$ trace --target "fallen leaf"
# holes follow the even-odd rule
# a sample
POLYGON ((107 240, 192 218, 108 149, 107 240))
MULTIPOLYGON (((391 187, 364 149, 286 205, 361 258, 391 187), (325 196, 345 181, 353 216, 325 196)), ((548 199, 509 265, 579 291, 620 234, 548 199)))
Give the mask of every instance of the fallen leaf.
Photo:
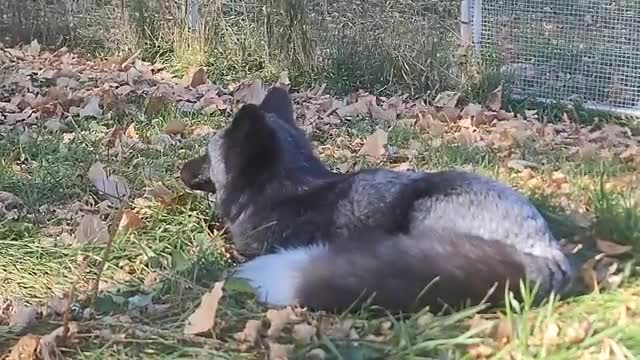
POLYGON ((460 97, 460 93, 451 91, 446 91, 439 94, 434 101, 433 105, 437 107, 455 107, 460 97))
POLYGON ((585 340, 589 334, 591 330, 592 325, 590 321, 585 319, 585 320, 579 322, 574 324, 566 329, 565 340, 572 344, 578 344, 585 340))
POLYGON ((83 244, 106 243, 110 237, 107 224, 104 223, 98 216, 91 214, 86 214, 81 220, 78 228, 75 234, 75 244, 83 244))
POLYGON ((418 121, 416 122, 416 126, 419 130, 423 130, 431 135, 436 137, 444 135, 446 132, 446 125, 439 121, 434 120, 434 118, 429 114, 418 112, 418 121))
POLYGON ((243 84, 234 92, 233 96, 235 101, 251 104, 260 104, 266 95, 266 91, 263 87, 263 84, 261 80, 258 79, 253 81, 247 82, 243 84))
POLYGON ((628 253, 632 250, 632 246, 628 245, 621 245, 610 241, 598 239, 597 238, 596 243, 597 248, 603 253, 608 256, 617 256, 622 255, 628 253))
POLYGON ((193 88, 206 84, 208 82, 206 70, 202 67, 197 67, 199 68, 193 69, 187 74, 187 76, 189 85, 193 88))
POLYGON ((501 110, 502 100, 502 84, 495 89, 495 90, 490 93, 485 103, 485 106, 489 109, 495 112, 497 112, 501 110))
POLYGON ((91 116, 94 117, 98 117, 102 115, 102 110, 99 106, 101 99, 97 96, 91 96, 88 100, 86 105, 80 109, 79 114, 80 118, 83 118, 91 116))
POLYGON ((139 140, 139 136, 135 128, 135 123, 133 123, 129 125, 125 131, 124 134, 127 138, 138 141, 139 140))
POLYGON ((473 119, 477 118, 481 116, 484 110, 482 106, 478 104, 473 103, 469 103, 463 110, 461 114, 462 118, 469 118, 473 119))
POLYGON ((267 310, 266 317, 270 323, 269 329, 267 331, 267 336, 271 338, 275 338, 279 336, 283 329, 291 322, 295 319, 295 314, 291 308, 289 307, 279 310, 273 309, 267 310))
POLYGON ((485 344, 473 344, 468 347, 467 350, 472 359, 485 359, 489 358, 495 353, 495 349, 485 344))
POLYGON ((369 105, 369 101, 364 98, 359 98, 356 102, 346 106, 341 107, 335 110, 339 117, 342 118, 355 117, 365 115, 368 113, 369 105))
POLYGON ((138 214, 132 210, 125 210, 122 214, 118 227, 118 231, 127 232, 131 230, 135 230, 141 228, 144 224, 144 223, 138 214))
POLYGON ((170 120, 166 125, 164 129, 165 134, 174 135, 180 134, 184 132, 186 128, 186 124, 183 121, 176 119, 172 120, 170 120))
POLYGON ((370 109, 371 115, 373 120, 379 122, 387 123, 391 123, 396 120, 396 110, 392 108, 390 109, 384 110, 378 106, 375 102, 371 102, 370 109))
POLYGON ((115 175, 108 175, 102 163, 96 161, 90 168, 88 174, 89 178, 100 193, 105 194, 111 202, 118 203, 128 197, 130 193, 129 188, 125 180, 115 175))
POLYGON ((155 200, 159 203, 164 206, 168 206, 173 204, 176 197, 174 193, 161 183, 157 183, 151 188, 146 189, 145 193, 145 197, 147 197, 155 200))
POLYGON ((255 346, 260 338, 260 336, 262 329, 262 321, 252 319, 248 320, 242 332, 234 334, 234 338, 238 341, 249 346, 250 348, 255 346))
POLYGON ((21 305, 17 305, 14 310, 12 315, 9 320, 9 327, 15 328, 17 331, 21 331, 35 323, 36 320, 39 315, 39 311, 34 307, 27 306, 21 305))
POLYGON ((35 360, 39 358, 39 349, 40 337, 36 335, 28 334, 19 339, 19 340, 13 347, 7 359, 8 360, 35 360))
POLYGON ((508 112, 503 110, 499 110, 496 115, 496 119, 500 121, 503 121, 510 120, 514 118, 514 113, 508 112))
POLYGON ((295 324, 292 331, 292 336, 297 342, 305 345, 315 341, 317 329, 313 326, 306 323, 295 324))
POLYGON ((184 335, 194 335, 209 331, 213 329, 219 302, 223 295, 222 289, 225 281, 215 283, 211 291, 208 292, 202 296, 200 305, 198 307, 189 317, 186 322, 184 330, 184 335))
POLYGON ((293 345, 286 345, 275 343, 269 343, 269 360, 289 360, 289 355, 292 351, 294 347, 293 345))
POLYGON ((144 108, 144 112, 145 116, 152 118, 157 116, 161 114, 169 103, 169 99, 164 96, 160 95, 155 95, 153 96, 149 96, 145 99, 144 108))
POLYGON ((364 156, 372 158, 377 159, 383 156, 386 153, 385 146, 388 140, 388 133, 381 129, 377 129, 374 133, 368 136, 366 141, 358 153, 359 156, 364 156))

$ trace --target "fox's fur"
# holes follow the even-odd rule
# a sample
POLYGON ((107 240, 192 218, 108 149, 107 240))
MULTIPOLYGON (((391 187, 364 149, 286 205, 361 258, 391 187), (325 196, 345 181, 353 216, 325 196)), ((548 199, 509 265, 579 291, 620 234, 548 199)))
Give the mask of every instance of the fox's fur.
POLYGON ((318 309, 336 310, 346 308, 360 298, 392 310, 406 310, 427 305, 434 309, 446 304, 454 306, 466 301, 481 302, 496 283, 500 286, 486 299, 498 304, 504 295, 504 286, 508 284, 515 289, 521 279, 539 283, 538 299, 552 292, 562 293, 572 284, 576 270, 536 208, 523 196, 508 186, 470 172, 456 171, 424 172, 399 172, 383 169, 368 169, 346 174, 332 172, 316 156, 303 131, 296 125, 291 101, 286 90, 274 86, 259 106, 248 104, 239 110, 228 127, 211 136, 206 154, 185 164, 180 175, 189 188, 216 194, 219 213, 229 227, 237 250, 251 260, 238 267, 235 276, 247 279, 256 289, 261 300, 272 305, 298 304, 318 309))

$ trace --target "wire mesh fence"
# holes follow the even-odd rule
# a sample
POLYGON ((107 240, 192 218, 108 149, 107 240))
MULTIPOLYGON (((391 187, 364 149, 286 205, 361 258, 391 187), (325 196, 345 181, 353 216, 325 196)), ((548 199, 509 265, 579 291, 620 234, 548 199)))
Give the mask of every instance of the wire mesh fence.
POLYGON ((481 9, 476 20, 480 22, 480 33, 473 34, 480 39, 480 48, 485 56, 495 56, 512 76, 514 95, 553 100, 578 100, 599 109, 640 115, 640 0, 485 0, 472 2, 481 9))

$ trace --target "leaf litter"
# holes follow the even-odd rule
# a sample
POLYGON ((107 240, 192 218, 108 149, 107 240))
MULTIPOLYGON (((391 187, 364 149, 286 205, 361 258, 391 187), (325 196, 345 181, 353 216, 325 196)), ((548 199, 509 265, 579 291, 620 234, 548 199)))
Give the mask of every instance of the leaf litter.
MULTIPOLYGON (((158 115, 168 107, 174 106, 180 111, 209 113, 219 111, 230 111, 242 103, 258 103, 266 93, 261 80, 250 80, 224 87, 209 83, 204 68, 193 69, 184 81, 172 78, 161 66, 140 61, 135 55, 128 59, 108 63, 86 61, 63 49, 55 52, 43 51, 36 42, 22 49, 13 49, 10 60, 20 69, 46 69, 34 75, 15 74, 4 84, 16 94, 8 101, 0 101, 0 132, 18 130, 26 142, 33 138, 27 129, 38 124, 36 120, 45 119, 44 126, 51 131, 61 131, 70 118, 103 118, 119 110, 131 111, 129 101, 141 97, 146 98, 144 112, 149 116, 158 115), (38 78, 55 80, 55 86, 46 88, 38 78)), ((561 149, 584 160, 599 156, 617 157, 629 164, 638 164, 638 135, 621 126, 608 124, 600 128, 579 127, 569 121, 554 124, 545 122, 537 113, 529 111, 522 115, 508 113, 501 108, 502 88, 496 88, 482 105, 472 103, 465 105, 459 93, 447 92, 438 95, 430 107, 421 99, 411 99, 405 95, 383 99, 359 90, 344 100, 323 94, 324 85, 303 92, 293 93, 298 121, 306 131, 330 132, 349 118, 368 117, 383 125, 394 125, 401 122, 443 142, 455 142, 473 146, 490 147, 507 154, 508 168, 530 174, 525 176, 531 180, 539 178, 532 170, 538 165, 518 158, 518 146, 527 142, 546 148, 561 149)), ((269 339, 291 335, 294 341, 306 344, 317 340, 320 325, 303 321, 297 313, 285 309, 265 315, 270 325, 266 330, 262 321, 249 320, 238 337, 250 347, 256 346, 264 335, 269 339)), ((101 194, 116 206, 129 197, 130 190, 124 179, 109 173, 101 163, 95 163, 88 176, 101 194)), ((222 294, 210 294, 192 315, 194 324, 185 326, 185 332, 208 331, 214 328, 216 310, 222 294), (194 316, 198 311, 205 316, 194 316)), ((82 217, 75 238, 77 243, 104 242, 107 227, 98 216, 89 214, 82 217)), ((388 133, 379 128, 362 143, 357 144, 358 154, 378 161, 387 154, 388 133)), ((122 156, 133 146, 152 146, 156 144, 142 144, 134 125, 114 132, 111 146, 122 156)), ((207 134, 211 129, 192 128, 184 122, 178 120, 167 123, 164 130, 169 145, 182 135, 207 134)), ((144 214, 127 209, 118 224, 120 231, 135 230, 144 225, 144 214)), ((148 190, 146 196, 166 206, 175 202, 175 196, 163 184, 148 190)), ((633 250, 627 246, 600 240, 597 244, 599 250, 611 257, 623 255, 633 250)), ((267 340, 271 355, 278 358, 289 355, 290 346, 267 340)), ((570 342, 577 341, 588 328, 583 322, 570 327, 566 336, 570 342)), ((567 191, 568 183, 564 174, 553 174, 550 182, 557 192, 567 191)), ((603 265, 606 269, 592 269, 591 279, 602 280, 602 273, 611 275, 613 265, 603 265)), ((345 338, 357 336, 351 326, 344 325, 345 338)), ((411 169, 411 162, 396 164, 397 171, 411 169)), ((279 81, 286 86, 290 84, 285 73, 279 81)), ((597 267, 603 262, 601 258, 590 265, 597 267)), ((499 333, 510 333, 510 330, 494 330, 499 333)), ((503 335, 493 335, 504 340, 509 336, 503 335)), ((505 327, 503 320, 495 328, 505 327)))

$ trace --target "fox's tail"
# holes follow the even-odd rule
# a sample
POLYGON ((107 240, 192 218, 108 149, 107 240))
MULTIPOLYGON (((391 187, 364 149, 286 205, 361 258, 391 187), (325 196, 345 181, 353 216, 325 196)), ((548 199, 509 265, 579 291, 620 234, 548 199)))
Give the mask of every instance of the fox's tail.
POLYGON ((436 312, 444 305, 457 306, 466 303, 477 304, 484 300, 492 304, 502 303, 506 285, 517 294, 521 279, 526 280, 531 272, 540 278, 532 280, 542 282, 543 296, 552 289, 548 282, 551 277, 571 277, 551 258, 532 257, 505 243, 453 232, 434 229, 429 234, 429 239, 416 235, 367 235, 338 244, 318 245, 282 250, 276 253, 258 257, 240 266, 235 276, 247 279, 256 289, 260 300, 273 305, 300 304, 314 309, 343 310, 363 300, 390 310, 410 310, 428 306, 436 312))

